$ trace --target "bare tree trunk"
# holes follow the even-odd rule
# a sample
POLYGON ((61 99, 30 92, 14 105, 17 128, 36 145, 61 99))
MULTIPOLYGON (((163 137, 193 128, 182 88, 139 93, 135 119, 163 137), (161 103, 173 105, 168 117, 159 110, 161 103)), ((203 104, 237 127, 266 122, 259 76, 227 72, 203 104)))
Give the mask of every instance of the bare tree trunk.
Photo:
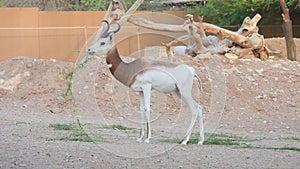
POLYGON ((286 5, 285 1, 284 0, 280 0, 280 4, 283 12, 282 14, 283 20, 283 30, 285 37, 286 42, 287 54, 288 59, 293 60, 291 61, 296 61, 297 59, 296 51, 296 47, 295 43, 293 39, 292 22, 290 19, 289 10, 286 5))

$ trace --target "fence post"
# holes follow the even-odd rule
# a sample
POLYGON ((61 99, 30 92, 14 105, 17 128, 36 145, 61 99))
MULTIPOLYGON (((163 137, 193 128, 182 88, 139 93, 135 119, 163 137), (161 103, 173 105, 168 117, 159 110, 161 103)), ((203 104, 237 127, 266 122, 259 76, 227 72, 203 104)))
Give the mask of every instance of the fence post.
POLYGON ((140 51, 140 31, 139 33, 140 29, 141 28, 137 27, 137 41, 138 51, 140 51))
POLYGON ((87 43, 88 39, 87 35, 88 37, 87 32, 87 27, 85 24, 84 28, 85 42, 85 49, 87 52, 88 48, 88 41, 87 43))

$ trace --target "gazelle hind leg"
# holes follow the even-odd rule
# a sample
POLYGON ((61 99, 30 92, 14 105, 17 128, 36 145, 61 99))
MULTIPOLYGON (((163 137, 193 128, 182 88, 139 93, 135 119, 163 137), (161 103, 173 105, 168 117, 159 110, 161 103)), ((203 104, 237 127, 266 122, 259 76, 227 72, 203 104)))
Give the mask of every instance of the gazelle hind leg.
POLYGON ((194 125, 196 120, 197 115, 196 114, 192 114, 192 117, 191 122, 186 134, 185 139, 180 143, 185 145, 186 144, 187 144, 190 138, 193 128, 194 125))
POLYGON ((198 113, 197 111, 198 105, 193 99, 191 95, 182 95, 183 102, 184 100, 188 105, 192 114, 192 117, 190 125, 187 131, 186 136, 182 143, 180 144, 187 144, 190 138, 193 128, 193 126, 194 126, 197 119, 198 113))
POLYGON ((144 118, 145 114, 145 103, 144 96, 143 92, 139 92, 140 98, 140 105, 141 121, 141 125, 140 138, 137 139, 137 142, 142 142, 143 139, 145 134, 145 126, 144 128, 145 120, 145 116, 144 118))
POLYGON ((197 114, 199 122, 199 130, 200 130, 199 132, 200 136, 198 144, 202 145, 205 139, 204 136, 205 138, 204 134, 203 119, 203 115, 202 106, 200 105, 198 105, 198 108, 197 113, 199 114, 197 114))

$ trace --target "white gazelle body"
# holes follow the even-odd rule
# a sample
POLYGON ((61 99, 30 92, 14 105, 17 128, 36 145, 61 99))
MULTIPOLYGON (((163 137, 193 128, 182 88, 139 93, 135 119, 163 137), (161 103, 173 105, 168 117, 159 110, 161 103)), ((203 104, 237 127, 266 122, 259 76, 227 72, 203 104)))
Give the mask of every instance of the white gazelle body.
POLYGON ((135 82, 131 85, 131 89, 135 91, 139 91, 139 86, 143 84, 151 84, 152 88, 160 92, 165 93, 174 93, 178 85, 189 85, 187 84, 183 84, 188 81, 188 77, 193 76, 194 76, 195 72, 193 68, 183 64, 171 68, 169 67, 151 67, 147 69, 148 70, 138 75, 137 76, 135 82))
POLYGON ((201 144, 204 142, 204 133, 203 124, 202 107, 192 98, 192 89, 194 77, 200 82, 200 79, 195 72, 194 68, 184 64, 173 63, 153 60, 148 60, 141 58, 128 63, 123 62, 114 43, 113 38, 114 33, 118 32, 120 28, 119 23, 117 30, 109 32, 109 22, 103 21, 107 24, 107 28, 98 42, 91 46, 88 51, 90 55, 106 55, 106 61, 110 66, 110 71, 114 77, 126 86, 130 88, 135 92, 139 92, 140 98, 141 126, 141 135, 137 142, 142 142, 145 135, 145 123, 147 126, 147 137, 145 142, 149 143, 151 138, 150 115, 151 91, 153 89, 163 93, 176 93, 190 108, 192 115, 191 122, 184 140, 183 140, 182 144, 186 144, 189 140, 194 125, 198 117, 200 131, 200 138, 198 143, 201 144))

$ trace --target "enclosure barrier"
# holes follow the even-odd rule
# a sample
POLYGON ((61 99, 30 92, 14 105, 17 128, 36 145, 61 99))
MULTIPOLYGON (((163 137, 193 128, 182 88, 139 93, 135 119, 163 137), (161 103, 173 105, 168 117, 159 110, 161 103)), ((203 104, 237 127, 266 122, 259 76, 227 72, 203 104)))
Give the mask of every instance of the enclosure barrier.
MULTIPOLYGON (((88 44, 88 40, 97 30, 106 11, 99 11, 95 12, 87 11, 39 11, 38 8, 0 8, 0 61, 7 60, 15 57, 22 56, 41 59, 53 59, 70 62, 76 62, 80 51, 86 51, 88 44)), ((180 37, 178 33, 149 32, 145 29, 134 26, 126 23, 116 37, 121 55, 127 55, 151 46, 159 46, 163 42, 171 41, 175 37, 180 37)), ((153 21, 171 24, 182 24, 185 15, 185 11, 139 11, 135 14, 141 15, 153 21), (161 13, 168 15, 164 18, 161 13), (170 16, 176 17, 170 20, 170 16)), ((282 30, 280 25, 260 25, 260 33, 267 37, 282 37, 282 30)), ((294 37, 300 37, 300 25, 294 25, 294 37)), ((237 30, 239 27, 229 27, 233 30, 237 30)))

